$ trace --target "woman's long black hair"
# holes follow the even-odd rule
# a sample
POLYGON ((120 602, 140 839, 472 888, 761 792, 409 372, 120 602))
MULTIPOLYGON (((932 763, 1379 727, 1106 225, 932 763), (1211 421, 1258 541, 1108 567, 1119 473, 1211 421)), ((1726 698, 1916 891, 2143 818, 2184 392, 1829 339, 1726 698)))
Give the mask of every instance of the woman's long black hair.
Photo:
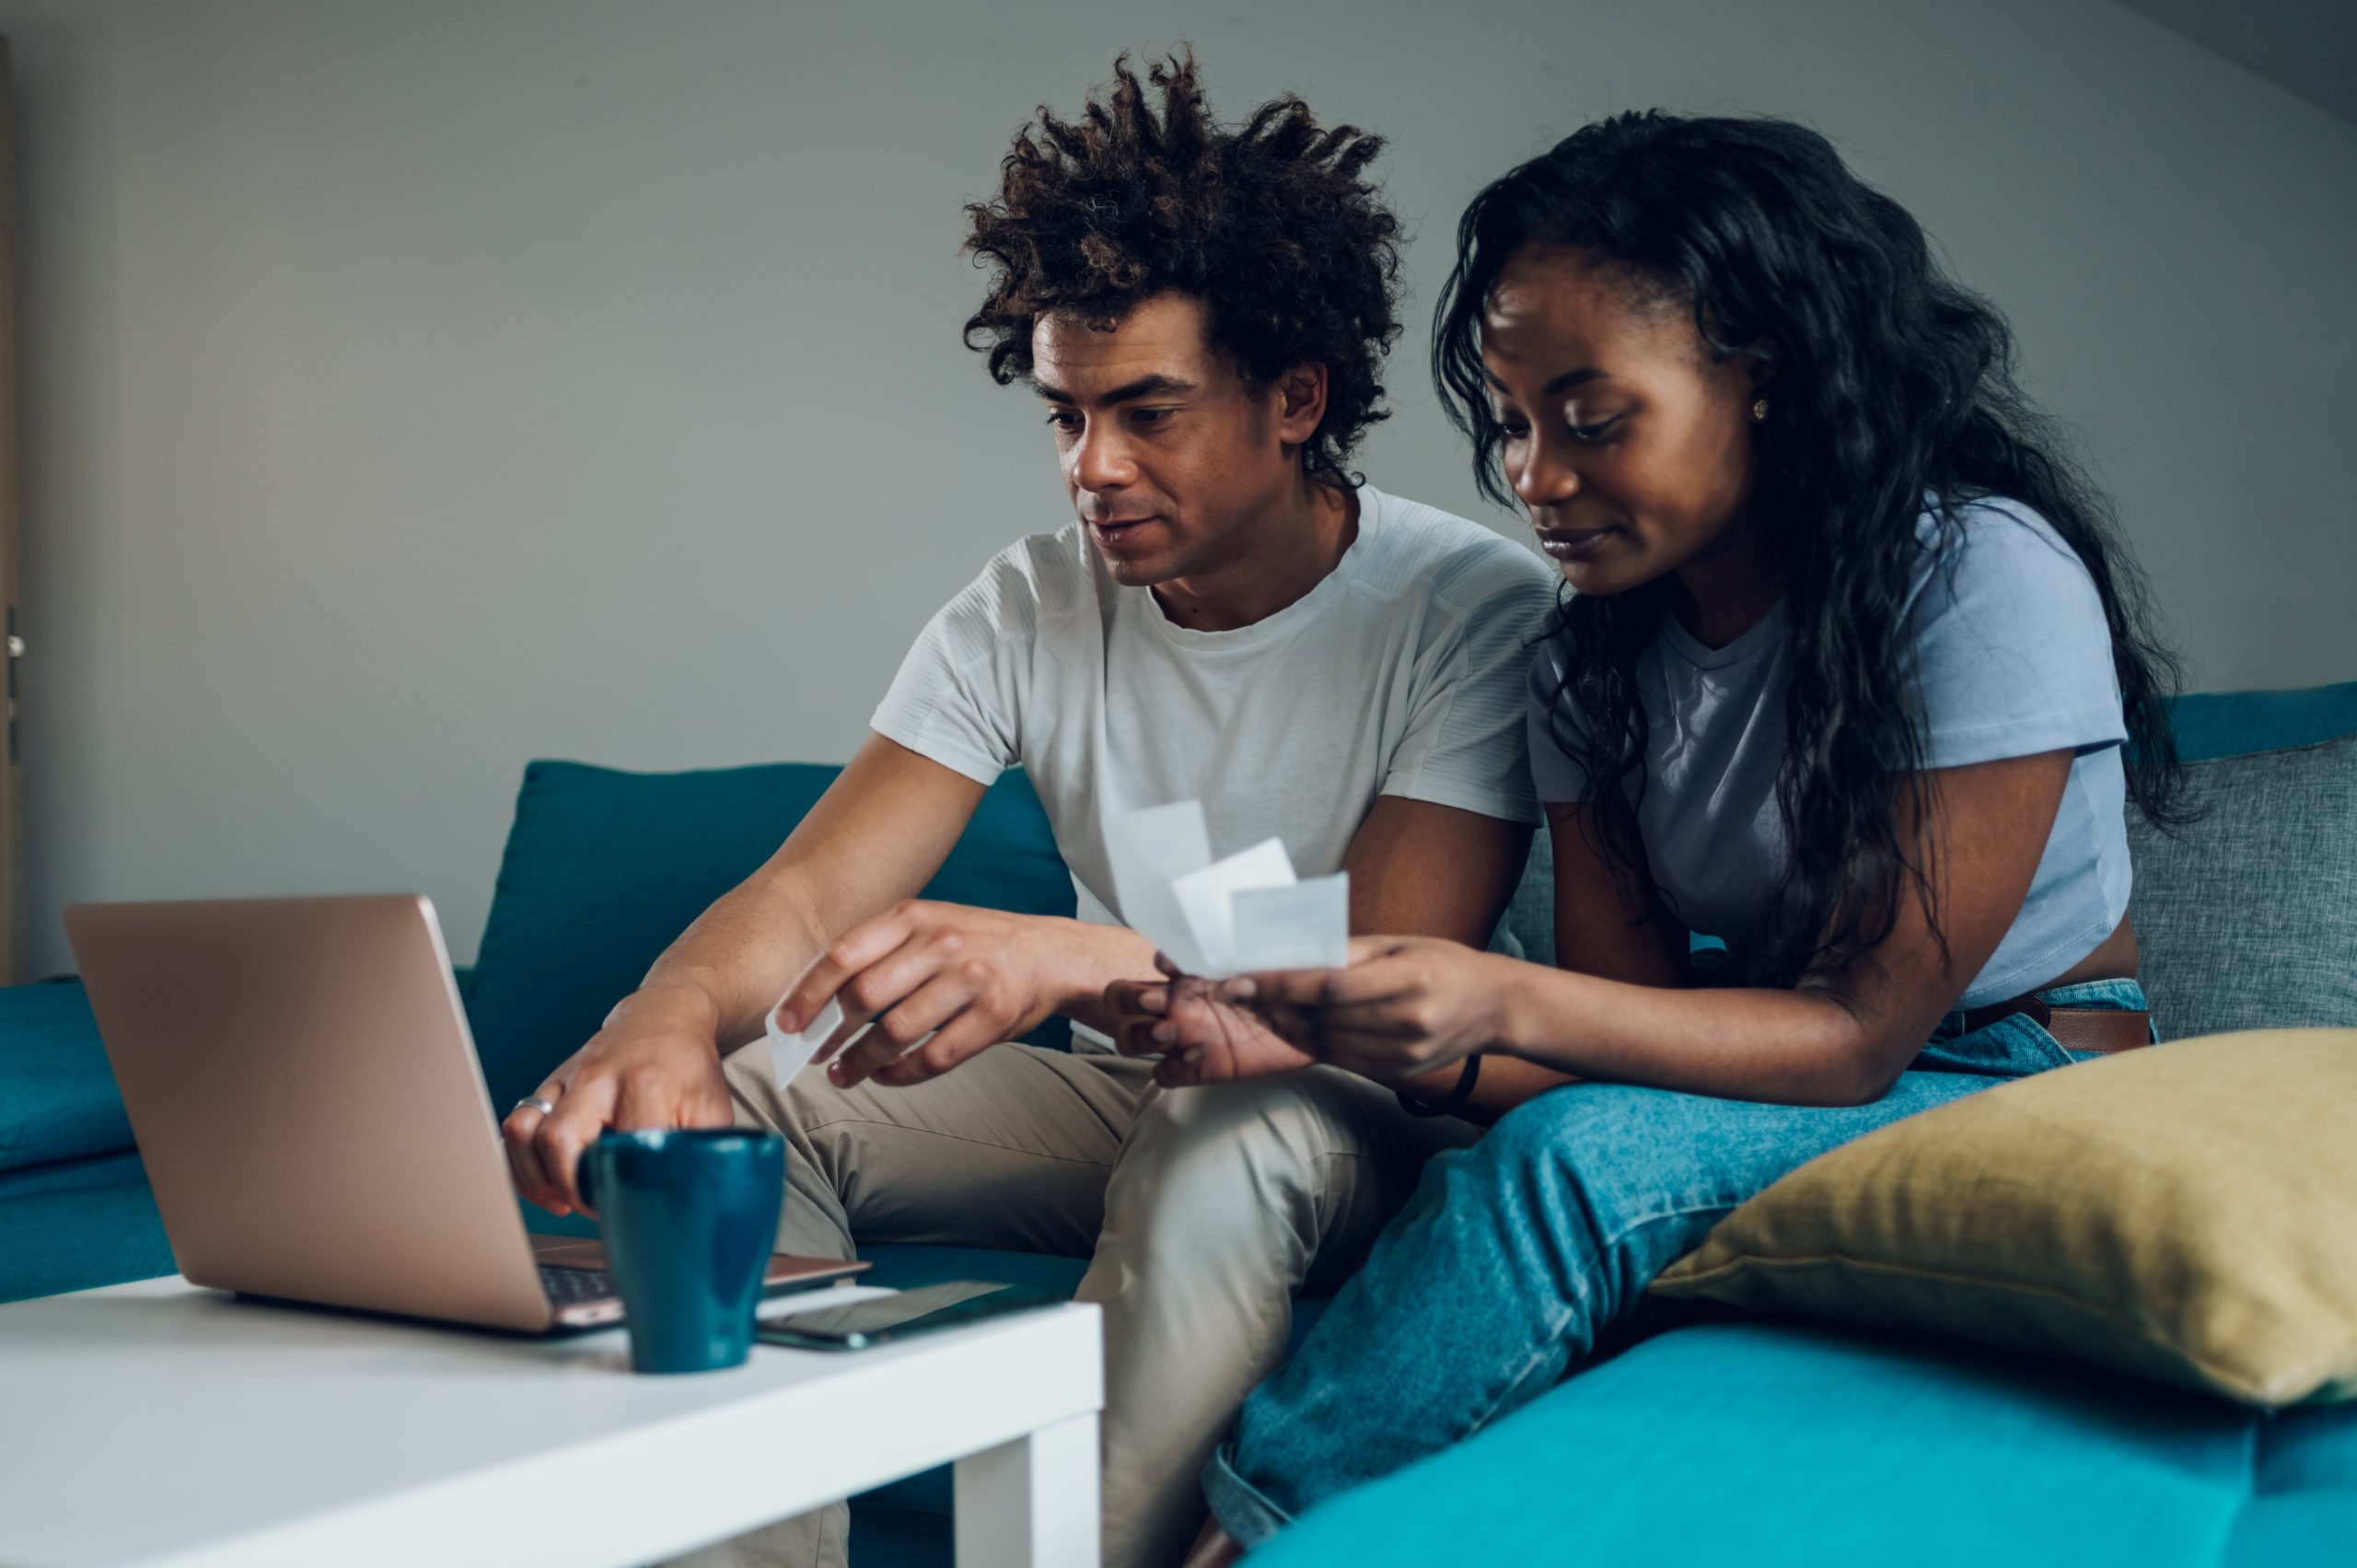
MULTIPOLYGON (((1531 244, 1573 247, 1690 307, 1705 343, 1723 355, 1763 343, 1776 365, 1754 499, 1793 551, 1795 572, 1787 594, 1791 679, 1786 714, 1789 745, 1777 792, 1792 857, 1764 942, 1749 965, 1754 983, 1784 984, 1865 955, 1890 934, 1902 898, 1915 897, 1939 932, 1927 869, 1910 860, 1906 825, 1922 761, 1918 700, 1898 645, 1902 610, 1922 558, 1919 525, 1930 495, 1941 550, 1952 563, 1962 505, 1980 496, 2008 497, 2038 512, 2092 575, 2107 621, 2130 737, 2127 782, 2139 808, 2162 826, 2182 820, 2165 704, 2180 680, 2179 666, 2154 633, 2145 590, 2101 496, 2075 464, 2061 432, 2016 384, 2013 336, 1997 310, 1947 276, 1908 212, 1854 177, 1820 134, 1775 119, 1689 118, 1649 110, 1596 122, 1485 188, 1459 223, 1457 257, 1436 309, 1433 371, 1451 417, 1473 440, 1477 478, 1492 500, 1513 505, 1498 464, 1501 437, 1480 375, 1480 317, 1501 269, 1531 244)), ((1598 804, 1642 795, 1648 728, 1635 682, 1635 666, 1666 609, 1668 577, 1615 596, 1568 596, 1557 613, 1571 650, 1554 726, 1598 804), (1563 718, 1575 703, 1586 732, 1563 718)), ((1591 811, 1595 846, 1623 880, 1643 869, 1629 815, 1591 811)))

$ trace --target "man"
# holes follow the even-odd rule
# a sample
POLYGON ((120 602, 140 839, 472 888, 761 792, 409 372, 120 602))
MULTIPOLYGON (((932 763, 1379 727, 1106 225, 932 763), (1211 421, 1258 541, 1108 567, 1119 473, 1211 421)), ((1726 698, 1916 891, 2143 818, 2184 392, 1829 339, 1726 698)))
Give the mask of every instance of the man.
MULTIPOLYGON (((1469 523, 1353 483, 1341 464, 1380 410, 1380 358, 1395 334, 1396 220, 1361 176, 1381 144, 1348 126, 1325 131, 1290 97, 1231 131, 1212 121, 1190 58, 1118 78, 1074 122, 1042 111, 1015 140, 995 200, 970 208, 969 250, 996 269, 991 294, 966 330, 1001 383, 1025 377, 1042 399, 1077 521, 1005 550, 926 627, 875 714, 872 737, 771 862, 696 921, 586 1044, 504 1127, 521 1190, 557 1212, 579 1205, 574 1161, 603 1127, 758 1123, 787 1137, 790 1186, 778 1245, 800 1255, 850 1257, 853 1239, 958 1243, 1092 1257, 1080 1294, 1107 1314, 1106 1562, 1158 1564, 1185 1545, 1202 1514, 1195 1477, 1239 1400, 1283 1353, 1295 1290, 1353 1269, 1434 1149, 1474 1136, 1468 1120, 1411 1115, 1391 1088, 1309 1063, 1241 1012, 1231 1016, 1237 1081, 1196 1089, 1157 1086, 1155 1063, 1105 1050, 1116 1011, 1167 1005, 1150 943, 1120 923, 1102 830, 1111 812, 1198 797, 1218 854, 1279 835, 1304 876, 1351 872, 1353 927, 1487 941, 1516 879, 1537 817, 1521 739, 1526 648, 1551 601, 1551 577, 1532 554, 1469 523), (942 863, 992 779, 1020 763, 1037 786, 1079 894, 1071 921, 910 900, 942 863), (781 1091, 757 1038, 769 1006, 795 1031, 833 998, 847 1016, 820 1059, 781 1091), (1054 1013, 1074 1020, 1074 1052, 1008 1044, 1054 1013)), ((842 1561, 842 1506, 730 1543, 740 1561, 842 1561)), ((1504 1072, 1480 1086, 1503 1105, 1531 1090, 1504 1072)))

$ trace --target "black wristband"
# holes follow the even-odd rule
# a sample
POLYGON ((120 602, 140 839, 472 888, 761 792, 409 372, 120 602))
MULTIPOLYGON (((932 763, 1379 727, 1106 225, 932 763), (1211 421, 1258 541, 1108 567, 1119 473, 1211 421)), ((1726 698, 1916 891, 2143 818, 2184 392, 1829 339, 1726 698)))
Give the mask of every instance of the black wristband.
POLYGON ((1395 1088, 1395 1095, 1403 1109, 1411 1117, 1431 1118, 1453 1115, 1464 1107, 1470 1098, 1478 1082, 1481 1053, 1477 1051, 1466 1058, 1458 1081, 1441 1100, 1427 1102, 1412 1097, 1404 1089, 1395 1088))

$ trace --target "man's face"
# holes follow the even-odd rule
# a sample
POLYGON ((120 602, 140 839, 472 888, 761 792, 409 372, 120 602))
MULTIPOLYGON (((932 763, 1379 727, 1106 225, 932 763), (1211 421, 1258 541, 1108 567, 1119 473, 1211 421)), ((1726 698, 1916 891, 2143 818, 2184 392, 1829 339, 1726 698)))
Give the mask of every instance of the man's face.
POLYGON ((1255 394, 1228 357, 1206 344, 1204 306, 1191 296, 1167 292, 1147 298, 1109 328, 1068 312, 1040 318, 1033 331, 1033 385, 1047 407, 1067 493, 1114 578, 1125 586, 1147 586, 1214 573, 1248 550, 1250 528, 1281 500, 1298 472, 1285 445, 1284 394, 1274 387, 1255 394))

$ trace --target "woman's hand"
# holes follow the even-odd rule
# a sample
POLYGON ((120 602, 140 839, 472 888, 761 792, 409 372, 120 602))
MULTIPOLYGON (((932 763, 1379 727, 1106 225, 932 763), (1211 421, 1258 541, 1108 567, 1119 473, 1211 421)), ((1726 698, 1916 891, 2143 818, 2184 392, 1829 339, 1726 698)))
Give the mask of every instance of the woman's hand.
POLYGON ((1504 1036, 1504 1014, 1515 982, 1515 961, 1437 937, 1354 937, 1348 969, 1285 971, 1241 977, 1218 986, 1218 997, 1268 1017, 1297 1016, 1301 1039, 1315 1058, 1384 1083, 1399 1083, 1456 1063, 1475 1051, 1496 1046, 1504 1036))

